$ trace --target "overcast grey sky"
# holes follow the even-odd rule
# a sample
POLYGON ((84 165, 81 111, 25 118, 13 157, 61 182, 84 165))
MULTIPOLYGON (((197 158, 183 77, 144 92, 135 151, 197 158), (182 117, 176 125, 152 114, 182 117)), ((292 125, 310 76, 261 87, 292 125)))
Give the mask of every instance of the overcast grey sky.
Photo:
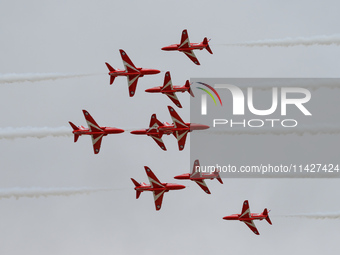
MULTIPOLYGON (((0 4, 1 66, 0 73, 94 73, 99 75, 87 77, 49 81, 0 84, 0 127, 52 127, 67 126, 69 120, 78 125, 86 125, 81 109, 86 109, 100 125, 121 128, 146 128, 153 113, 162 121, 171 121, 167 107, 171 102, 166 96, 143 93, 146 88, 162 85, 165 71, 170 70, 174 85, 184 84, 185 80, 194 77, 271 77, 280 78, 295 77, 312 78, 339 77, 340 63, 340 48, 336 46, 284 47, 226 47, 221 44, 291 37, 339 34, 338 1, 200 1, 73 1, 14 1, 2 0, 0 4), (105 61, 117 68, 124 68, 118 49, 124 49, 136 66, 163 70, 161 74, 141 78, 138 83, 136 95, 129 99, 126 78, 118 77, 110 87, 105 61), (191 42, 200 42, 206 36, 213 39, 210 44, 214 55, 202 50, 195 53, 202 66, 196 66, 182 53, 161 51, 160 47, 179 42, 182 29, 188 29, 191 42)), ((163 137, 168 150, 164 152, 148 137, 131 135, 126 133, 104 137, 100 153, 94 156, 89 137, 83 136, 75 145, 71 137, 0 140, 1 167, 0 176, 0 189, 15 187, 108 187, 122 190, 66 197, 0 199, 1 216, 0 225, 0 254, 62 255, 67 254, 148 254, 158 252, 165 254, 210 254, 214 253, 259 254, 285 254, 289 253, 316 254, 338 251, 339 221, 279 217, 278 215, 319 212, 339 212, 338 197, 339 179, 224 179, 224 186, 215 180, 207 182, 212 195, 205 195, 196 184, 177 180, 179 184, 187 185, 186 189, 165 194, 162 210, 155 212, 152 195, 146 192, 136 201, 131 176, 138 181, 148 182, 143 166, 148 165, 162 182, 175 182, 173 177, 191 170, 189 139, 184 151, 179 152, 174 137, 163 137), (243 223, 222 221, 223 216, 240 212, 244 199, 249 199, 251 212, 260 212, 266 207, 271 209, 272 227, 266 221, 256 222, 260 236, 254 235, 243 223)), ((339 135, 319 136, 290 136, 298 144, 314 142, 315 146, 322 145, 324 155, 337 155, 326 145, 335 143, 339 135)), ((178 112, 185 122, 190 118, 188 94, 179 94, 179 98, 183 106, 178 112)), ((333 100, 340 92, 336 89, 321 89, 322 96, 332 95, 333 100)), ((231 136, 231 142, 237 142, 237 136, 231 136)))

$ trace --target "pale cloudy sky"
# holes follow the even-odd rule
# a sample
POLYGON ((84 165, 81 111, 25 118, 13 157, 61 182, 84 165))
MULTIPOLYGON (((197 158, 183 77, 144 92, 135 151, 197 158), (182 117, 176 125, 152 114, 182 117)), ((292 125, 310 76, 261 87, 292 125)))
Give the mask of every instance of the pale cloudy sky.
MULTIPOLYGON (((1 127, 52 127, 67 126, 69 120, 78 125, 86 125, 81 109, 87 109, 100 125, 131 129, 147 127, 152 112, 162 121, 171 121, 167 108, 172 103, 163 96, 144 93, 144 89, 163 84, 164 73, 139 79, 135 97, 129 99, 126 78, 119 77, 111 87, 104 61, 121 70, 123 66, 118 50, 123 48, 137 66, 171 71, 174 84, 184 84, 185 80, 194 77, 293 77, 314 78, 339 77, 340 48, 336 46, 321 46, 281 48, 253 47, 226 47, 221 44, 267 39, 337 34, 340 26, 337 1, 283 1, 279 3, 270 1, 90 1, 5 1, 0 2, 0 31, 1 73, 48 73, 52 72, 98 74, 90 77, 50 81, 1 84, 0 103, 1 127), (196 52, 202 66, 196 66, 181 53, 160 51, 160 47, 179 42, 181 31, 187 28, 191 42, 199 42, 206 36, 211 38, 212 55, 205 51, 196 52)), ((155 211, 151 193, 145 193, 136 201, 131 176, 139 181, 147 181, 143 166, 148 165, 162 182, 174 182, 174 176, 191 170, 189 140, 184 151, 179 152, 174 137, 164 137, 168 152, 161 151, 151 138, 133 136, 127 133, 104 137, 100 154, 94 156, 89 137, 81 137, 75 145, 71 137, 35 139, 0 140, 1 167, 0 176, 0 188, 23 187, 107 187, 119 190, 66 197, 0 199, 1 216, 0 225, 0 254, 59 254, 146 254, 158 252, 165 254, 249 253, 274 254, 301 253, 317 254, 338 251, 339 222, 335 220, 318 220, 280 217, 278 215, 320 212, 339 212, 337 192, 339 181, 335 179, 224 179, 224 186, 215 181, 206 181, 213 195, 206 195, 194 183, 175 181, 187 185, 186 189, 165 194, 162 211, 155 211), (223 216, 239 212, 244 199, 249 199, 252 212, 261 212, 265 206, 271 209, 272 226, 263 221, 256 223, 261 235, 256 237, 243 223, 222 221, 223 216)), ((302 144, 313 139, 322 144, 333 143, 338 139, 337 135, 296 137, 302 144)), ((179 94, 183 108, 177 111, 185 120, 189 120, 189 94, 179 94)), ((340 94, 335 88, 321 93, 340 94)), ((329 154, 326 146, 322 153, 329 154)))

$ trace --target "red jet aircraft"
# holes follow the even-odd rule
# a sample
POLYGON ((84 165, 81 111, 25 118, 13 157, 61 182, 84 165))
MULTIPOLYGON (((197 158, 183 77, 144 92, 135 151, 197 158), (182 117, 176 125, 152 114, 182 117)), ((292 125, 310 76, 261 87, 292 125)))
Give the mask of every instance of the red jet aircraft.
POLYGON ((162 48, 162 50, 169 51, 179 51, 185 53, 196 65, 200 65, 200 64, 193 51, 194 50, 198 49, 200 50, 205 49, 211 54, 213 54, 210 47, 208 43, 209 41, 205 36, 204 40, 200 43, 190 43, 187 31, 186 29, 182 31, 181 41, 180 44, 175 44, 168 46, 162 48))
POLYGON ((98 154, 100 150, 101 143, 103 136, 105 136, 109 134, 112 134, 123 133, 124 131, 125 130, 111 127, 100 127, 86 110, 82 110, 85 117, 86 121, 88 125, 88 129, 82 126, 78 127, 71 122, 69 122, 69 123, 73 129, 74 138, 74 142, 77 142, 79 136, 84 135, 91 135, 94 152, 96 154, 98 154))
POLYGON ((195 160, 193 167, 192 174, 188 173, 180 175, 173 177, 176 179, 188 179, 197 183, 207 194, 211 194, 204 180, 207 179, 211 179, 212 181, 215 177, 222 185, 224 183, 220 177, 219 172, 216 171, 211 173, 201 173, 203 172, 199 170, 200 164, 199 165, 199 160, 195 160))
POLYGON ((169 112, 172 118, 173 124, 170 124, 166 122, 162 123, 157 119, 156 114, 153 114, 151 117, 149 128, 147 129, 131 131, 131 134, 142 135, 146 135, 151 136, 154 140, 160 147, 161 149, 166 150, 166 148, 162 140, 162 136, 165 134, 168 135, 173 134, 176 138, 178 142, 179 150, 183 150, 185 145, 186 139, 188 132, 195 130, 201 130, 208 129, 210 126, 200 124, 190 123, 185 123, 171 106, 168 106, 169 112))
POLYGON ((126 70, 115 69, 107 63, 105 63, 109 70, 110 80, 110 85, 112 84, 117 76, 125 76, 127 77, 129 93, 130 97, 134 96, 137 84, 139 78, 145 76, 143 75, 148 75, 157 74, 161 71, 154 69, 137 68, 130 59, 124 50, 120 49, 120 53, 126 70))
POLYGON ((161 93, 166 95, 171 99, 174 104, 180 108, 182 108, 182 106, 179 101, 175 93, 178 92, 182 92, 182 93, 186 91, 189 92, 192 97, 194 97, 194 95, 190 87, 191 84, 190 84, 189 80, 187 80, 184 86, 173 86, 169 70, 165 75, 164 82, 164 84, 161 88, 160 86, 152 88, 145 90, 145 92, 154 93, 161 93))
POLYGON ((245 200, 243 204, 243 206, 241 214, 235 214, 228 216, 223 217, 224 220, 238 220, 243 222, 257 235, 259 235, 259 233, 253 221, 254 220, 261 220, 265 219, 269 224, 273 224, 272 223, 269 217, 267 208, 265 208, 263 212, 259 214, 255 213, 250 213, 249 205, 248 200, 245 200))
POLYGON ((132 182, 135 184, 136 195, 136 199, 138 199, 141 193, 141 192, 148 191, 152 191, 153 193, 155 205, 157 211, 161 209, 163 197, 164 193, 173 190, 185 189, 185 186, 177 184, 167 183, 161 183, 149 167, 145 166, 144 167, 150 183, 150 185, 148 185, 144 183, 139 183, 131 177, 132 182))

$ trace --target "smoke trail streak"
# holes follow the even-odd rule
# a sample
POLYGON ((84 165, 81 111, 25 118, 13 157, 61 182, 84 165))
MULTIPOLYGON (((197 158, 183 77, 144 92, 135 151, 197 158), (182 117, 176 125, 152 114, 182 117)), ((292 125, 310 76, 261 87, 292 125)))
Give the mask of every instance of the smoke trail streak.
POLYGON ((207 130, 203 133, 218 135, 286 135, 293 134, 301 136, 307 134, 311 135, 326 134, 340 134, 340 126, 322 125, 317 125, 319 126, 313 125, 315 126, 299 126, 291 128, 262 128, 233 128, 221 130, 222 129, 212 130, 207 130))
POLYGON ((16 188, 0 189, 0 199, 6 198, 10 198, 14 197, 17 199, 25 197, 34 198, 42 197, 57 196, 67 196, 83 194, 88 194, 96 192, 105 191, 111 191, 114 189, 106 188, 89 188, 85 187, 79 188, 45 188, 34 187, 30 188, 16 188))
POLYGON ((289 47, 302 45, 302 46, 325 45, 340 45, 340 35, 336 34, 334 35, 326 35, 307 37, 303 37, 291 38, 291 37, 280 39, 270 39, 254 41, 250 41, 241 43, 231 44, 225 44, 223 45, 234 46, 255 47, 255 46, 264 47, 264 46, 271 47, 289 47))
POLYGON ((277 216, 284 217, 296 217, 300 218, 317 219, 340 219, 340 212, 336 212, 332 213, 312 213, 304 214, 286 215, 279 215, 277 216))
MULTIPOLYGON (((275 128, 266 127, 258 128, 239 128, 219 129, 219 128, 207 130, 204 133, 216 135, 279 135, 284 135, 295 134, 301 136, 305 134, 315 135, 322 134, 340 134, 340 126, 324 125, 312 126, 299 126, 292 128, 275 127, 275 128)), ((58 127, 54 128, 50 127, 29 127, 15 128, 9 127, 7 128, 0 128, 0 139, 5 139, 28 138, 30 137, 35 138, 44 138, 50 136, 54 137, 67 136, 73 136, 71 128, 67 127, 58 127)), ((128 132, 137 129, 135 128, 126 128, 125 131, 128 132)))
POLYGON ((60 79, 73 78, 80 77, 98 75, 96 74, 76 74, 56 73, 25 73, 23 74, 11 73, 9 74, 0 74, 0 84, 3 83, 10 83, 25 82, 27 81, 32 82, 48 80, 55 80, 60 79))
POLYGON ((9 127, 5 128, 1 128, 0 131, 0 139, 7 139, 24 138, 33 137, 38 138, 42 138, 50 136, 56 137, 63 136, 73 136, 72 131, 70 127, 59 127, 55 128, 49 127, 26 127, 16 128, 9 127))
POLYGON ((148 127, 147 129, 145 125, 144 127, 135 127, 121 128, 125 130, 125 132, 130 132, 135 130, 139 130, 148 129, 148 127))
MULTIPOLYGON (((16 128, 10 127, 0 128, 0 139, 7 139, 28 138, 30 137, 35 138, 43 138, 51 136, 54 137, 59 137, 64 136, 68 137, 73 136, 72 130, 70 127, 64 126, 60 126, 62 127, 22 127, 16 128)), ((135 130, 142 129, 144 128, 134 128, 130 127, 132 128, 121 128, 125 130, 125 132, 129 132, 135 130)))

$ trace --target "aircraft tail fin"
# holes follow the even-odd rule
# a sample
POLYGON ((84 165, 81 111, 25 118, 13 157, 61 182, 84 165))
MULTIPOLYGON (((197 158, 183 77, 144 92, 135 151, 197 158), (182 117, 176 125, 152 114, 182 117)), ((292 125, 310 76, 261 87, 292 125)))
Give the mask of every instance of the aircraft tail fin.
POLYGON ((115 79, 115 77, 114 76, 110 76, 110 85, 112 85, 115 79))
POLYGON ((206 36, 203 41, 203 45, 204 45, 206 50, 211 54, 213 54, 213 53, 208 43, 210 40, 211 39, 208 40, 206 36))
MULTIPOLYGON (((114 72, 115 70, 111 65, 106 62, 105 63, 108 68, 110 72, 114 72)), ((109 72, 110 78, 110 85, 112 85, 115 79, 115 77, 111 75, 110 74, 109 72)))
MULTIPOLYGON (((136 187, 140 187, 142 185, 138 183, 135 179, 131 178, 132 181, 136 187)), ((136 199, 138 199, 140 197, 141 191, 137 190, 136 191, 136 199)))
POLYGON ((73 129, 74 130, 78 130, 79 129, 76 125, 69 121, 69 123, 73 129))
POLYGON ((188 92, 193 98, 194 96, 194 95, 191 89, 191 82, 190 84, 189 80, 187 80, 184 86, 186 87, 184 88, 188 88, 188 92))
POLYGON ((78 134, 74 134, 74 142, 78 142, 77 141, 79 137, 79 135, 78 134))
POLYGON ((116 71, 115 70, 109 63, 105 62, 106 65, 110 72, 116 71))
POLYGON ((136 193, 136 199, 138 199, 140 197, 141 193, 142 192, 137 190, 136 193))
POLYGON ((272 225, 272 223, 269 217, 267 208, 265 208, 263 212, 263 215, 267 217, 265 218, 268 223, 272 225))
POLYGON ((138 183, 135 179, 131 178, 132 181, 136 187, 138 187, 142 185, 138 183))
MULTIPOLYGON (((73 129, 74 131, 80 129, 78 127, 71 122, 69 122, 69 123, 73 129)), ((78 142, 77 141, 79 137, 79 135, 78 134, 74 134, 74 142, 78 142)))

